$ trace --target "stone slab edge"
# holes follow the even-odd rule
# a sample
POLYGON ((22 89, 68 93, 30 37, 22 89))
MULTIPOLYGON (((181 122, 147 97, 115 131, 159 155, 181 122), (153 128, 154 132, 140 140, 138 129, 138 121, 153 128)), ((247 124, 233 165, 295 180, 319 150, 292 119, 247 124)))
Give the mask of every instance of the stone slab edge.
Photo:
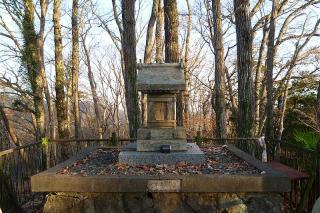
POLYGON ((33 192, 121 192, 289 192, 291 189, 291 184, 289 178, 283 174, 275 171, 270 167, 256 160, 249 155, 245 153, 233 146, 228 145, 229 150, 239 157, 245 160, 262 171, 266 171, 266 174, 260 175, 222 175, 218 174, 210 175, 175 175, 153 176, 70 176, 56 173, 67 166, 72 165, 75 161, 81 159, 90 153, 94 148, 87 149, 85 152, 62 163, 52 168, 31 177, 31 188, 33 192))

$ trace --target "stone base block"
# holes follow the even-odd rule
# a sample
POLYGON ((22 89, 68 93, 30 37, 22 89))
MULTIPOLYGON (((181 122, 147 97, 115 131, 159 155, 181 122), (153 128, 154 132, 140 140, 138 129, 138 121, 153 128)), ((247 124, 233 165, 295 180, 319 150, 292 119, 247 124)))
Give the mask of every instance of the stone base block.
POLYGON ((186 151, 184 152, 172 152, 168 153, 152 152, 143 152, 133 151, 133 147, 134 145, 132 144, 128 146, 127 150, 120 152, 119 157, 119 163, 123 163, 131 165, 150 164, 175 164, 181 161, 185 161, 192 164, 199 164, 204 162, 205 160, 205 155, 195 143, 189 143, 187 144, 186 145, 186 151))
POLYGON ((173 129, 159 128, 139 128, 138 130, 137 137, 138 135, 138 140, 151 140, 155 139, 160 140, 182 139, 186 139, 186 133, 185 128, 181 127, 177 127, 173 129))
POLYGON ((160 152, 161 146, 164 145, 170 145, 171 147, 171 151, 187 151, 187 141, 184 139, 180 140, 137 140, 137 151, 142 152, 160 152))

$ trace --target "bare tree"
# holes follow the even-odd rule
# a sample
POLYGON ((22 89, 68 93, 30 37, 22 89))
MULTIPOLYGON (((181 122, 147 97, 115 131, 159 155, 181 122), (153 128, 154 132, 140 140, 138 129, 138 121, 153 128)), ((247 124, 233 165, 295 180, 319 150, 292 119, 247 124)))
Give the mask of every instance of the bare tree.
POLYGON ((163 44, 164 46, 163 39, 163 35, 164 17, 164 13, 162 5, 162 0, 159 0, 157 13, 156 16, 157 16, 156 21, 156 30, 155 34, 156 52, 156 62, 159 63, 163 63, 163 44))
POLYGON ((164 0, 164 10, 165 30, 165 62, 170 63, 175 62, 179 62, 180 58, 179 54, 178 33, 178 24, 179 26, 178 19, 178 15, 177 4, 176 0, 164 0))
POLYGON ((62 43, 61 28, 60 20, 61 14, 61 0, 54 0, 53 14, 54 30, 55 52, 55 64, 56 78, 55 82, 56 100, 57 117, 58 123, 58 131, 60 139, 68 138, 70 134, 68 126, 67 112, 66 108, 65 97, 65 77, 63 59, 62 51, 63 49, 62 43))
POLYGON ((72 88, 73 102, 74 118, 75 134, 75 138, 77 138, 81 137, 81 121, 79 103, 78 78, 79 80, 79 34, 78 13, 78 0, 73 0, 72 9, 72 18, 71 16, 72 22, 72 88))
POLYGON ((224 69, 225 71, 224 54, 222 24, 221 4, 220 0, 216 0, 212 2, 213 24, 214 30, 214 37, 213 44, 215 51, 215 77, 214 100, 214 106, 216 118, 215 117, 216 123, 216 134, 218 138, 226 138, 227 133, 226 118, 226 113, 225 90, 225 78, 224 69))
MULTIPOLYGON (((100 106, 100 101, 97 92, 96 82, 94 78, 94 74, 93 74, 90 56, 90 51, 86 43, 86 38, 87 34, 83 34, 82 36, 81 34, 82 40, 83 48, 85 56, 85 64, 87 65, 88 71, 88 77, 89 79, 92 96, 93 101, 94 105, 95 115, 98 127, 98 134, 100 139, 102 138, 102 134, 103 134, 101 117, 100 106)), ((89 30, 88 28, 87 33, 89 30)))
POLYGON ((35 30, 34 24, 34 5, 32 0, 23 0, 24 12, 23 19, 22 23, 23 35, 25 45, 24 49, 23 60, 27 67, 28 75, 32 90, 33 94, 35 114, 36 124, 36 140, 38 141, 45 136, 45 120, 43 102, 43 90, 44 86, 43 79, 41 71, 41 62, 39 57, 40 55, 39 53, 40 49, 38 45, 38 36, 35 30))
POLYGON ((266 68, 266 81, 267 97, 266 112, 267 116, 266 125, 266 138, 270 140, 274 138, 273 117, 273 102, 274 104, 273 97, 273 68, 274 60, 275 48, 274 44, 275 36, 275 21, 277 17, 277 12, 278 2, 277 0, 273 0, 272 5, 272 12, 269 26, 268 47, 267 53, 266 68))
MULTIPOLYGON (((178 27, 179 23, 178 16, 177 4, 176 0, 164 0, 164 10, 165 32, 165 61, 166 63, 170 63, 179 62, 180 58, 179 50, 178 37, 178 27)), ((176 113, 177 123, 178 127, 183 125, 183 92, 179 92, 177 95, 177 108, 176 113)))
POLYGON ((140 124, 140 120, 138 100, 138 95, 136 87, 137 72, 136 67, 136 49, 135 26, 135 0, 122 0, 122 18, 123 28, 122 41, 122 45, 124 64, 123 76, 125 84, 125 92, 127 112, 129 123, 129 131, 130 137, 135 138, 137 134, 137 130, 140 124))
POLYGON ((253 80, 251 68, 252 66, 252 35, 250 13, 250 5, 249 0, 234 0, 234 7, 236 28, 237 46, 237 58, 238 80, 238 115, 237 132, 239 137, 252 137, 254 128, 254 93, 253 80))
POLYGON ((153 3, 152 10, 148 24, 147 30, 146 41, 144 57, 144 63, 151 63, 152 56, 152 52, 154 44, 153 34, 154 26, 156 21, 156 17, 158 13, 159 5, 159 1, 161 0, 153 0, 153 3))

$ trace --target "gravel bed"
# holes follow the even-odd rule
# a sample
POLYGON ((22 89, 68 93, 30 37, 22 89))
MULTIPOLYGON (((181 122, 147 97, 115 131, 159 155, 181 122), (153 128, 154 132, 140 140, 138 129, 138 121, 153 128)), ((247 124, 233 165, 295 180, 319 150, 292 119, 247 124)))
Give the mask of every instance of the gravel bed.
POLYGON ((152 176, 163 175, 183 175, 206 174, 234 174, 247 175, 264 173, 236 156, 224 146, 216 146, 214 147, 206 148, 202 148, 202 150, 205 154, 207 161, 202 164, 188 164, 183 161, 173 165, 162 164, 156 165, 144 165, 130 166, 126 164, 119 164, 118 161, 119 150, 109 150, 101 148, 93 151, 81 160, 76 161, 73 165, 69 166, 58 172, 58 174, 73 175, 83 176, 100 175, 148 175, 152 176))

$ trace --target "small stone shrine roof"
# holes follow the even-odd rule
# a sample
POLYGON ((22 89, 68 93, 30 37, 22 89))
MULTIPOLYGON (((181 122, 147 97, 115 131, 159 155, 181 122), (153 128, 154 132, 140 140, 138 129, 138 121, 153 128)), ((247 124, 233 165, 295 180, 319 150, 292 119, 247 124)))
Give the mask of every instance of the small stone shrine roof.
POLYGON ((184 76, 183 67, 181 63, 165 63, 161 64, 156 63, 152 64, 139 64, 138 68, 137 83, 137 89, 140 91, 178 91, 185 90, 186 86, 184 76))

